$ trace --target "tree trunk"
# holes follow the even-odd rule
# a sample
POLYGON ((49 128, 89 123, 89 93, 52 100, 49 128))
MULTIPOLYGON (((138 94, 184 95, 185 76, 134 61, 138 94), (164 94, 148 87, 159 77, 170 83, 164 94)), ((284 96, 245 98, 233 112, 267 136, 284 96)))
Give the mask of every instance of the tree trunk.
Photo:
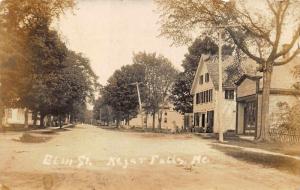
POLYGON ((263 88, 262 92, 261 117, 261 125, 259 130, 258 131, 258 140, 263 141, 268 141, 270 140, 269 135, 270 123, 269 104, 269 98, 270 94, 271 84, 272 71, 267 71, 263 73, 263 88))
POLYGON ((24 128, 27 129, 29 127, 28 122, 28 111, 29 113, 28 108, 25 108, 25 115, 24 128))
POLYGON ((70 123, 73 124, 74 122, 74 113, 70 114, 70 123))
POLYGON ((46 114, 42 113, 40 115, 40 128, 44 128, 44 121, 45 115, 46 114))
POLYGON ((145 121, 146 119, 145 127, 147 130, 148 125, 147 127, 148 121, 148 114, 146 112, 145 121))
POLYGON ((33 121, 33 125, 36 126, 37 122, 37 113, 35 112, 32 113, 33 121))
POLYGON ((49 125, 50 123, 50 127, 53 127, 53 116, 51 115, 49 119, 50 120, 49 125))
POLYGON ((159 132, 161 129, 162 115, 162 111, 158 111, 158 126, 159 132))
POLYGON ((59 118, 59 127, 62 128, 62 119, 60 115, 59 118))
POLYGON ((3 125, 2 127, 3 122, 3 118, 5 114, 4 113, 4 106, 0 105, 0 129, 2 129, 3 125))
POLYGON ((119 128, 120 122, 118 118, 116 122, 116 127, 119 128))
POLYGON ((154 132, 155 128, 155 111, 152 116, 152 121, 153 119, 152 124, 152 129, 154 132))

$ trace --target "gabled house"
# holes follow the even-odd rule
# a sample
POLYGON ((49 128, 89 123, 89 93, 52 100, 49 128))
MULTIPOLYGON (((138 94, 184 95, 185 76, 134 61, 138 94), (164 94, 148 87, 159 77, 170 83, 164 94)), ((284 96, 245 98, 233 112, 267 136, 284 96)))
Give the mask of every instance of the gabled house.
MULTIPOLYGON (((244 75, 236 82, 237 88, 237 92, 236 97, 237 101, 236 124, 236 128, 237 134, 251 135, 255 136, 259 136, 258 132, 261 125, 261 117, 262 95, 263 81, 262 76, 252 75, 244 75)), ((300 102, 299 95, 300 97, 300 92, 296 90, 292 87, 299 81, 295 78, 293 74, 295 67, 300 65, 300 56, 293 58, 293 60, 287 64, 279 66, 274 66, 271 81, 269 113, 270 115, 270 125, 271 129, 276 127, 280 122, 281 124, 279 116, 282 111, 278 105, 285 103, 292 106, 300 102)))
MULTIPOLYGON (((193 82, 191 90, 191 94, 193 95, 193 116, 194 126, 201 131, 211 133, 217 133, 218 131, 217 113, 218 99, 219 74, 218 63, 218 57, 209 55, 202 55, 200 60, 198 66, 193 82)), ((222 101, 221 103, 222 107, 222 122, 224 131, 235 130, 236 114, 235 86, 234 81, 240 73, 237 71, 233 72, 229 68, 234 62, 233 56, 225 56, 223 62, 223 80, 222 101)))

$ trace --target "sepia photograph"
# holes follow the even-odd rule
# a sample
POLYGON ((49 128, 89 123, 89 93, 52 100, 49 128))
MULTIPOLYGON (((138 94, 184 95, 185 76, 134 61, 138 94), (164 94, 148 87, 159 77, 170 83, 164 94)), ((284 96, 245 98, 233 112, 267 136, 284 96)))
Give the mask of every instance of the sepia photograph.
POLYGON ((0 190, 254 190, 300 190, 300 0, 0 0, 0 190))

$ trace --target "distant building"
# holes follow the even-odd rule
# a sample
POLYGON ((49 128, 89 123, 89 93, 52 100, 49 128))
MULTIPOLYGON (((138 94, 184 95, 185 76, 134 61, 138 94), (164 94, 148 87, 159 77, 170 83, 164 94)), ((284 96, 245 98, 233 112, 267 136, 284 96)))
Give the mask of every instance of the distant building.
MULTIPOLYGON (((17 125, 24 125, 25 123, 25 109, 17 108, 7 108, 9 109, 5 109, 4 117, 2 121, 4 126, 17 125)), ((34 122, 32 113, 30 111, 28 114, 28 123, 29 125, 33 125, 34 122)))
MULTIPOLYGON (((162 114, 161 128, 169 131, 174 132, 178 129, 179 129, 183 128, 184 124, 184 116, 178 112, 174 110, 173 111, 173 106, 170 104, 168 104, 164 106, 159 110, 163 113, 162 114)), ((142 117, 139 113, 136 117, 130 120, 130 126, 132 126, 141 127, 142 117)), ((148 128, 152 128, 153 119, 151 114, 148 114, 147 119, 144 113, 143 116, 144 127, 147 125, 148 128)), ((158 126, 158 114, 156 114, 155 119, 155 128, 159 127, 158 126)))
MULTIPOLYGON (((237 86, 237 106, 236 119, 237 117, 236 126, 236 130, 238 134, 242 134, 258 136, 257 132, 261 125, 261 117, 262 95, 263 81, 261 76, 253 75, 244 75, 236 82, 237 86)), ((293 73, 295 66, 300 66, 300 57, 295 57, 292 61, 287 64, 280 66, 274 66, 273 71, 271 84, 270 97, 269 95, 270 101, 269 109, 270 117, 270 122, 271 128, 276 126, 280 122, 278 118, 278 114, 280 114, 282 110, 280 110, 278 104, 285 102, 290 106, 292 106, 299 102, 299 91, 296 91, 293 87, 298 81, 294 78, 293 73)))

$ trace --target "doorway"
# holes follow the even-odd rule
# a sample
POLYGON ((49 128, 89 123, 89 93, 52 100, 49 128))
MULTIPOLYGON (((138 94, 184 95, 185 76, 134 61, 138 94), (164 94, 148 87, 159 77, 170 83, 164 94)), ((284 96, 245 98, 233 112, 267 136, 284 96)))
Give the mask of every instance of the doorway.
POLYGON ((214 119, 214 111, 208 111, 207 114, 207 128, 206 132, 209 133, 213 133, 214 119))
POLYGON ((245 102, 244 115, 244 134, 249 135, 255 135, 256 131, 256 124, 257 114, 256 112, 257 108, 256 101, 245 102))

